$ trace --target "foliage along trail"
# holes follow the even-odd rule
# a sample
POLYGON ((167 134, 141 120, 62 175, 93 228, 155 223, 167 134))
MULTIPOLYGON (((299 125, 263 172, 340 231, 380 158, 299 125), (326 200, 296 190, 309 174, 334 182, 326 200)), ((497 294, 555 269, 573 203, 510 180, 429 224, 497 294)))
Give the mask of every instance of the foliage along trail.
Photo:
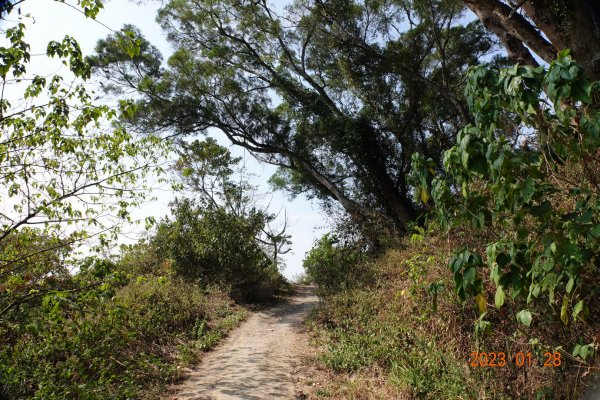
POLYGON ((173 388, 173 393, 168 398, 172 400, 197 399, 243 399, 304 398, 300 392, 301 376, 298 372, 301 367, 301 358, 308 344, 308 338, 302 331, 302 323, 308 312, 317 304, 318 300, 314 292, 314 287, 301 286, 296 288, 296 294, 288 302, 282 303, 254 314, 214 351, 206 355, 201 364, 196 367, 182 384, 173 388))

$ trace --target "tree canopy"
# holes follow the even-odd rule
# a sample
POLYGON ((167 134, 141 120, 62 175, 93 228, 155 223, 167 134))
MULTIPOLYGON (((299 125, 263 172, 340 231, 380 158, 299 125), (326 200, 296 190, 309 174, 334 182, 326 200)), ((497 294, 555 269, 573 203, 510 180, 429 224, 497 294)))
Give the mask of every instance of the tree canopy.
POLYGON ((91 63, 107 82, 108 89, 134 89, 139 95, 137 113, 128 121, 135 126, 166 131, 173 135, 198 134, 212 127, 221 130, 233 143, 244 147, 260 159, 281 167, 271 182, 295 195, 302 193, 327 203, 337 202, 359 223, 382 218, 402 231, 417 214, 406 178, 412 154, 417 150, 436 160, 453 143, 457 132, 470 118, 462 94, 464 70, 494 50, 493 42, 479 22, 464 23, 464 7, 457 1, 420 0, 409 3, 392 1, 297 1, 282 9, 264 1, 168 1, 159 11, 158 19, 175 49, 165 68, 156 68, 159 53, 143 39, 141 53, 131 61, 118 45, 118 34, 100 42, 91 63))
MULTIPOLYGON (((3 289, 0 295, 0 317, 24 301, 40 297, 53 287, 46 278, 69 275, 65 257, 83 243, 102 248, 115 236, 124 221, 131 221, 130 209, 141 202, 147 194, 142 178, 157 166, 164 146, 158 138, 151 135, 141 138, 126 130, 120 121, 124 115, 133 112, 133 102, 123 100, 112 106, 99 103, 87 86, 92 71, 75 38, 68 36, 59 41, 49 40, 45 53, 33 58, 26 37, 26 15, 21 15, 3 30, 6 45, 0 48, 0 192, 2 196, 0 215, 0 285, 3 289), (52 65, 53 59, 67 67, 62 72, 45 75, 30 73, 45 62, 52 65)), ((101 7, 100 1, 81 1, 81 12, 93 19, 101 7)), ((124 49, 135 50, 135 41, 129 40, 121 42, 124 49)), ((14 6, 6 3, 2 11, 14 13, 14 6)))

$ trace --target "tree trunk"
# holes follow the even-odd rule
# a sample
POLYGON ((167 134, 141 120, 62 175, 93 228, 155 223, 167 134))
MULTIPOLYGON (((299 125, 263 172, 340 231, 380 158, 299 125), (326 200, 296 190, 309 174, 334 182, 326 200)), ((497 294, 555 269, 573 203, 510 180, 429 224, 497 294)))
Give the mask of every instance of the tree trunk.
POLYGON ((414 220, 414 210, 412 205, 398 189, 395 185, 387 170, 384 160, 385 151, 381 147, 376 138, 376 132, 372 129, 367 121, 359 121, 360 137, 360 149, 357 153, 360 157, 360 163, 367 171, 379 192, 382 202, 388 210, 387 214, 391 216, 398 229, 405 232, 409 223, 414 220))
POLYGON ((360 224, 364 223, 370 219, 383 217, 380 214, 368 208, 363 206, 349 198, 333 183, 328 178, 323 175, 307 161, 291 153, 286 154, 296 167, 303 171, 313 182, 318 187, 326 193, 332 198, 339 202, 340 204, 356 222, 360 224))
POLYGON ((548 38, 558 50, 570 49, 574 59, 581 64, 590 78, 594 80, 600 80, 600 2, 596 0, 532 0, 524 3, 523 8, 527 15, 548 38))
POLYGON ((463 0, 466 6, 473 11, 485 27, 497 35, 505 47, 510 58, 522 64, 537 65, 535 58, 530 54, 531 49, 539 58, 549 63, 555 59, 558 51, 570 49, 575 60, 582 65, 591 80, 600 80, 600 3, 596 0, 531 0, 519 1, 514 7, 499 0, 463 0), (519 13, 518 7, 523 8, 528 19, 519 13))

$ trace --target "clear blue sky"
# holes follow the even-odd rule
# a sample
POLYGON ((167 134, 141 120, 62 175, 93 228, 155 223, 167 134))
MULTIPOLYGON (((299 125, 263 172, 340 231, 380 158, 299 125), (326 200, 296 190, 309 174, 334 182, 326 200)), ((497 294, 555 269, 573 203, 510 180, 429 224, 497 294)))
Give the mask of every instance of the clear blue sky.
MULTIPOLYGON (((290 202, 285 193, 277 192, 272 193, 266 181, 276 171, 273 166, 260 164, 241 148, 231 147, 232 154, 245 157, 248 170, 256 175, 252 183, 259 186, 261 192, 266 193, 265 201, 270 203, 270 208, 274 213, 285 208, 288 216, 288 232, 293 236, 292 252, 286 255, 286 268, 283 275, 291 277, 302 272, 302 260, 316 238, 326 232, 326 217, 321 214, 316 205, 312 206, 307 200, 300 198, 290 202)), ((61 3, 50 0, 29 0, 20 5, 22 14, 31 14, 32 18, 27 18, 27 39, 31 45, 31 54, 44 53, 48 40, 60 40, 67 34, 77 38, 85 55, 91 53, 97 40, 110 34, 109 30, 101 24, 86 18, 76 10, 61 3)), ((147 1, 140 5, 133 1, 114 0, 105 2, 105 9, 98 15, 98 21, 115 30, 120 29, 126 22, 139 27, 147 39, 159 48, 166 58, 171 50, 160 27, 155 21, 156 8, 161 4, 157 1, 147 1)), ((158 219, 168 213, 168 204, 173 198, 173 193, 168 191, 156 191, 157 201, 146 204, 134 213, 137 218, 153 216, 158 219)), ((28 72, 47 73, 55 72, 59 66, 38 65, 28 72)), ((211 134, 222 144, 230 146, 226 139, 216 131, 211 134)), ((66 0, 67 3, 76 4, 76 0, 66 0)), ((31 63, 35 64, 35 56, 31 63)))

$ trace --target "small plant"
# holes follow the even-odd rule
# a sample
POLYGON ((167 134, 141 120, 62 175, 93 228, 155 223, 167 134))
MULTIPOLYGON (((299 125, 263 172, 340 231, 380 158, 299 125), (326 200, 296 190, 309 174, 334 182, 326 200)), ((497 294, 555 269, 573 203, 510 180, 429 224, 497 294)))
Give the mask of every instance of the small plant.
POLYGON ((206 321, 204 318, 197 318, 193 328, 193 332, 194 336, 195 339, 199 339, 205 334, 208 329, 206 321))
POLYGON ((413 398, 430 398, 432 394, 437 393, 444 398, 474 398, 473 390, 468 381, 462 375, 463 362, 444 352, 439 349, 435 340, 426 340, 418 338, 416 344, 391 363, 390 376, 393 383, 409 390, 413 398))
POLYGON ((578 357, 585 361, 594 356, 599 346, 597 343, 592 343, 584 344, 581 340, 580 343, 576 344, 573 349, 572 354, 573 356, 578 357))
POLYGON ((432 308, 433 312, 437 312, 438 300, 438 294, 442 292, 445 288, 445 284, 443 283, 438 282, 436 283, 431 283, 429 287, 429 291, 432 295, 432 308))
POLYGON ((331 393, 324 389, 320 388, 315 391, 315 396, 319 397, 320 398, 330 397, 331 395, 331 393))
POLYGON ((216 343, 221 339, 222 335, 221 331, 214 330, 212 331, 206 332, 203 336, 198 339, 196 343, 197 348, 203 350, 208 350, 215 346, 216 343))

